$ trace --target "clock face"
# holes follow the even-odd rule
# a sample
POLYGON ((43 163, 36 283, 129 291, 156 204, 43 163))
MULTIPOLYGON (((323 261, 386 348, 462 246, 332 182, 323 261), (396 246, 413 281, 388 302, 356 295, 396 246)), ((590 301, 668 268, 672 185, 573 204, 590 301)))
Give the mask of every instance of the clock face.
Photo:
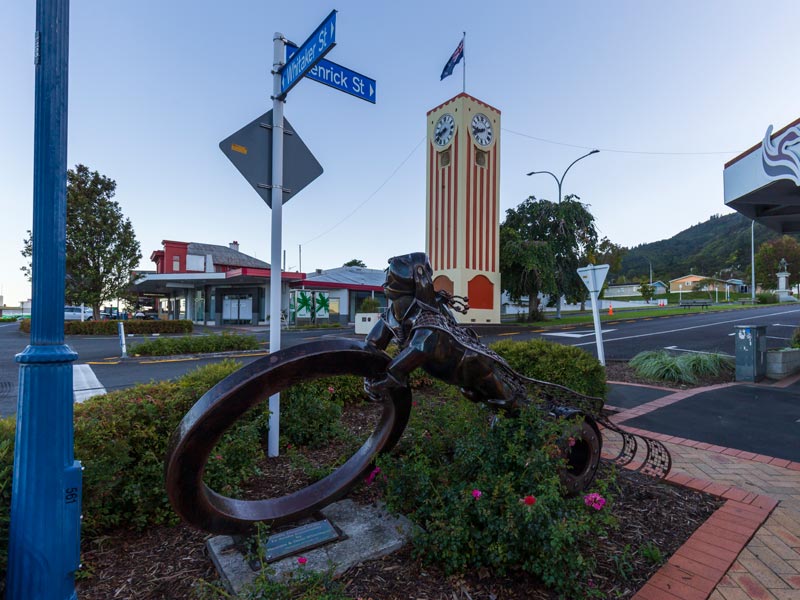
POLYGON ((472 135, 477 143, 482 146, 489 146, 493 140, 493 129, 490 120, 483 113, 478 113, 472 118, 471 125, 472 135))
POLYGON ((436 121, 433 137, 434 143, 439 146, 446 146, 451 140, 455 130, 455 121, 453 116, 449 113, 445 113, 436 121))

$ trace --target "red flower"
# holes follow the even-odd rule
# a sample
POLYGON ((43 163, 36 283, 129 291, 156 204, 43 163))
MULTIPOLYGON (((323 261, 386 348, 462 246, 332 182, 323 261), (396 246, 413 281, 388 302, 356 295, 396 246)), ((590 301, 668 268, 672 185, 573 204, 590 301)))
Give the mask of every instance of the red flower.
POLYGON ((301 565, 305 565, 306 564, 308 560, 306 557, 301 556, 297 558, 297 562, 301 565))
POLYGON ((537 499, 534 496, 530 495, 526 495, 522 500, 523 503, 527 506, 532 506, 536 503, 537 499))

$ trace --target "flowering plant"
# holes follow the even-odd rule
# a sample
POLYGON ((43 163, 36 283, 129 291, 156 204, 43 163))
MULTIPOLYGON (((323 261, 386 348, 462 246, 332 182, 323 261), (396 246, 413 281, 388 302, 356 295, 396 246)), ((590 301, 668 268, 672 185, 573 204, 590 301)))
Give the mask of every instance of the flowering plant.
POLYGON ((602 509, 606 502, 605 498, 598 493, 594 492, 589 494, 584 497, 584 501, 585 505, 590 507, 598 511, 602 509))

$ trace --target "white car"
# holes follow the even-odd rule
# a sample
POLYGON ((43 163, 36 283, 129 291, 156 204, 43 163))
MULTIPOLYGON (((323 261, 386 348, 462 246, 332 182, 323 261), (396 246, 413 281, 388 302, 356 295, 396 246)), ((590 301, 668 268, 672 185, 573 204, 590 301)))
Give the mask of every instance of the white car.
MULTIPOLYGON (((64 306, 64 320, 81 320, 81 306, 64 306)), ((83 321, 93 320, 93 310, 89 307, 83 307, 83 321)))

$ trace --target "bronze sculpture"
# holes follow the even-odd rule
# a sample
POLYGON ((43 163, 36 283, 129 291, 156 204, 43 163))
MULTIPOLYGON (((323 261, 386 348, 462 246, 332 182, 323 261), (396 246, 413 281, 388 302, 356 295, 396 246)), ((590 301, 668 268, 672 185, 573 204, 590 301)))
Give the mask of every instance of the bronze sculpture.
MULTIPOLYGON (((363 342, 346 339, 333 339, 304 344, 280 351, 247 365, 209 390, 187 414, 171 439, 165 470, 168 495, 176 511, 184 520, 209 532, 238 534, 250 532, 256 522, 287 523, 308 515, 345 495, 370 469, 374 455, 390 450, 401 436, 409 417, 412 396, 406 380, 411 372, 419 367, 445 382, 458 385, 464 397, 513 414, 532 402, 547 419, 575 418, 581 427, 574 440, 561 448, 567 463, 560 476, 567 494, 575 494, 590 484, 597 470, 602 445, 601 428, 618 433, 623 443, 614 461, 624 465, 632 462, 639 447, 635 436, 617 427, 602 414, 603 399, 585 396, 560 385, 528 378, 514 371, 505 360, 480 342, 473 330, 459 325, 450 310, 468 311, 467 300, 433 288, 431 266, 425 253, 413 253, 391 258, 384 287, 392 304, 363 342), (350 373, 365 378, 365 390, 371 399, 382 404, 384 410, 373 434, 348 461, 321 480, 284 497, 253 501, 225 497, 207 487, 201 477, 211 451, 225 430, 250 408, 272 394, 309 379, 350 373), (393 360, 383 350, 394 340, 401 350, 393 360)), ((664 478, 672 465, 669 453, 660 442, 643 437, 645 456, 638 470, 664 478)))

